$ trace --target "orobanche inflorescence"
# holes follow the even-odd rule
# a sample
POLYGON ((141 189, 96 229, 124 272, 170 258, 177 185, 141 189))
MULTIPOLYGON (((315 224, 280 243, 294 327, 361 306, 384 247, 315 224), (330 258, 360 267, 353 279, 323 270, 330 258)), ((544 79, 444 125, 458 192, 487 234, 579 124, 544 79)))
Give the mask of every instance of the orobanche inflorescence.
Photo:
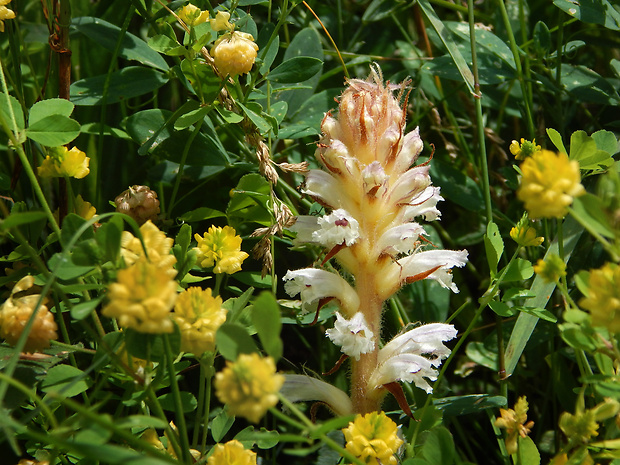
POLYGON ((326 115, 322 123, 323 134, 315 156, 324 169, 309 170, 302 191, 327 209, 324 217, 300 216, 291 229, 297 233, 296 243, 317 243, 327 249, 327 258, 336 258, 344 275, 318 268, 307 268, 288 272, 284 277, 286 291, 292 296, 300 293, 304 310, 314 310, 327 299, 337 299, 340 308, 333 327, 326 334, 352 361, 352 409, 358 413, 378 410, 386 390, 384 385, 400 381, 412 382, 429 392, 433 390, 426 380, 436 380, 436 369, 451 351, 442 343, 456 337, 456 331, 452 325, 437 323, 421 326, 401 334, 380 348, 381 324, 384 302, 405 285, 423 279, 432 279, 455 292, 459 292, 452 280, 451 268, 466 264, 467 251, 439 250, 422 237, 427 233, 418 220, 433 221, 440 217, 436 202, 442 200, 439 188, 431 185, 428 163, 415 164, 424 146, 417 129, 405 134, 406 108, 398 103, 405 95, 406 82, 396 85, 383 82, 380 69, 375 66, 368 80, 351 79, 340 98, 338 116, 326 115))

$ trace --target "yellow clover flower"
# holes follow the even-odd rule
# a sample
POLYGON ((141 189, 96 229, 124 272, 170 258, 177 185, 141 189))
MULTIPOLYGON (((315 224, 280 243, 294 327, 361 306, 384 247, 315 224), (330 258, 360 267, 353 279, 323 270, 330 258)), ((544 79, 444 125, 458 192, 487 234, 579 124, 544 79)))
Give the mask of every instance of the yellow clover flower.
POLYGON ((177 12, 177 14, 187 25, 191 26, 195 26, 199 24, 206 22, 209 16, 209 11, 202 11, 197 7, 193 4, 189 3, 177 12))
POLYGON ((557 282, 561 277, 566 276, 566 265, 563 259, 557 255, 550 255, 546 260, 540 259, 534 267, 533 267, 536 274, 540 275, 543 280, 547 282, 557 282))
POLYGON ((397 465, 398 460, 395 455, 404 441, 398 437, 398 428, 395 422, 390 419, 384 412, 372 412, 365 415, 358 415, 353 422, 350 422, 347 428, 343 429, 346 442, 346 449, 365 463, 371 465, 397 465))
POLYGON ((73 177, 77 179, 82 179, 90 173, 89 164, 90 158, 82 151, 75 147, 70 150, 63 146, 59 147, 50 148, 48 152, 49 154, 38 168, 38 174, 42 177, 73 177))
POLYGON ((590 312, 593 326, 606 327, 612 333, 620 333, 620 267, 616 264, 608 263, 599 269, 591 270, 588 287, 588 295, 580 301, 580 305, 590 312))
POLYGON ((536 144, 534 138, 531 142, 521 137, 520 143, 515 140, 513 140, 509 148, 511 153, 514 155, 516 160, 524 160, 535 153, 541 151, 542 147, 536 144))
POLYGON ((514 409, 500 409, 500 417, 496 419, 495 424, 497 427, 506 429, 507 435, 505 441, 506 449, 509 454, 516 454, 518 446, 517 439, 519 435, 524 438, 528 435, 534 425, 534 421, 527 422, 528 403, 525 396, 518 399, 514 406, 514 409))
POLYGON ((570 161, 565 153, 556 153, 546 150, 541 150, 526 159, 521 166, 522 176, 521 185, 517 192, 517 198, 525 203, 525 208, 532 218, 561 218, 566 215, 568 206, 573 202, 573 198, 586 193, 580 182, 581 180, 578 161, 570 161))
POLYGON ((0 0, 0 32, 4 32, 5 28, 4 27, 4 20, 13 19, 16 17, 15 12, 5 6, 6 5, 12 0, 0 0))
POLYGON ((204 268, 214 267, 214 272, 232 274, 240 270, 242 262, 249 256, 246 252, 241 252, 241 237, 236 235, 235 229, 229 226, 221 227, 212 226, 202 237, 198 234, 194 234, 198 245, 195 249, 197 253, 197 263, 204 268))
MULTIPOLYGON (((34 276, 25 276, 16 283, 9 297, 0 307, 0 336, 13 346, 17 343, 40 298, 40 294, 30 293, 34 285, 34 276)), ((27 353, 40 352, 50 347, 50 340, 57 340, 57 325, 52 314, 46 305, 46 298, 38 309, 23 351, 27 353)))
POLYGON ((228 75, 233 76, 249 73, 257 57, 257 52, 259 48, 251 34, 236 31, 232 31, 223 35, 217 39, 210 51, 214 59, 215 64, 221 75, 226 76, 228 75))
POLYGON ((519 245, 523 247, 536 247, 540 245, 544 242, 544 237, 537 237, 537 233, 535 228, 531 226, 526 213, 524 215, 514 228, 512 228, 510 232, 510 237, 519 245))
POLYGON ((216 15, 215 19, 209 19, 210 24, 212 29, 217 32, 225 30, 232 31, 234 27, 229 21, 230 17, 230 13, 225 11, 218 11, 216 15))
POLYGON ((207 465, 256 465, 257 463, 256 453, 250 450, 246 450, 241 442, 236 440, 232 440, 224 444, 216 444, 213 449, 213 453, 209 457, 207 461, 207 465))
POLYGON ((131 328, 139 332, 156 334, 173 332, 173 323, 170 317, 170 313, 175 303, 177 296, 177 284, 165 269, 142 258, 126 269, 120 270, 117 275, 117 282, 110 285, 108 291, 109 304, 103 308, 102 314, 111 318, 117 318, 120 326, 124 328, 131 328))
POLYGON ((240 354, 235 362, 228 361, 226 367, 220 372, 216 374, 215 381, 216 395, 221 402, 227 404, 229 414, 244 417, 254 423, 258 423, 268 409, 278 404, 278 393, 284 382, 284 376, 277 374, 274 360, 270 357, 263 358, 257 353, 240 354))
POLYGON ((181 330, 181 351, 193 353, 197 357, 208 351, 213 352, 215 348, 215 334, 217 330, 226 320, 226 310, 222 308, 222 300, 220 296, 213 297, 211 289, 202 290, 198 287, 190 287, 179 295, 174 309, 173 318, 181 330))
POLYGON ((149 261, 159 267, 165 270, 168 275, 172 278, 176 277, 177 272, 173 267, 176 262, 176 258, 170 253, 174 240, 168 237, 149 220, 140 227, 140 230, 144 243, 144 248, 140 240, 127 231, 123 232, 121 238, 121 254, 126 265, 131 266, 142 257, 146 257, 144 251, 145 247, 147 252, 149 261))

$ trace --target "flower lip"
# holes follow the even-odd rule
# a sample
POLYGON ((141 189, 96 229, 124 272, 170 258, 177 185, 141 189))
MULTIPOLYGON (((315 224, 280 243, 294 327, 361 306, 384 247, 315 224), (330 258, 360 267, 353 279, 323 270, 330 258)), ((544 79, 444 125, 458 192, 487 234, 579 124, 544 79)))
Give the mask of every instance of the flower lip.
POLYGON ((326 335, 335 344, 341 346, 341 351, 359 361, 360 355, 371 352, 375 348, 374 334, 368 326, 363 313, 357 312, 350 320, 346 320, 339 312, 336 312, 336 321, 333 329, 326 330, 326 335))

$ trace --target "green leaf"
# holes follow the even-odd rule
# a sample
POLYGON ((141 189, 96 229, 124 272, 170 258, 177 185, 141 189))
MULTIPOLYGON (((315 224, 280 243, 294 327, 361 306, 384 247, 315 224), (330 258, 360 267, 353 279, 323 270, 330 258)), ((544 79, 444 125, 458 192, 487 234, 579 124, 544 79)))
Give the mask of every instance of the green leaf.
POLYGON ((447 163, 440 162, 436 157, 431 164, 430 174, 434 184, 441 187, 442 196, 470 211, 481 211, 484 207, 484 202, 480 188, 476 182, 462 172, 447 163))
POLYGON ((235 421, 235 417, 232 417, 227 414, 226 409, 222 409, 218 415, 214 418, 210 425, 211 434, 215 442, 219 442, 226 434, 230 429, 235 421))
POLYGON ((297 56, 283 62, 269 73, 266 77, 267 80, 278 83, 295 83, 304 81, 309 79, 319 72, 322 68, 323 64, 322 60, 313 57, 297 56))
MULTIPOLYGON (((151 153, 176 163, 181 161, 182 150, 178 149, 186 144, 190 135, 190 129, 185 129, 180 131, 176 131, 170 127, 172 113, 168 111, 159 109, 150 109, 135 113, 127 118, 124 122, 127 132, 137 144, 146 146, 144 154, 151 153)), ((219 141, 206 134, 201 130, 194 139, 187 155, 186 164, 196 166, 220 166, 228 164, 228 157, 225 150, 219 141)), ((203 124, 203 129, 207 125, 203 124)))
POLYGON ((228 360, 235 361, 240 353, 249 353, 258 352, 257 346, 245 327, 238 324, 230 323, 224 323, 218 330, 216 334, 216 345, 220 353, 228 360))
POLYGON ((366 8, 362 18, 362 23, 369 23, 379 21, 394 14, 405 7, 405 3, 392 0, 373 0, 366 8))
POLYGON ((81 320, 89 316, 95 309, 103 300, 105 296, 101 296, 72 306, 70 313, 72 318, 77 321, 81 320))
POLYGON ((535 316, 546 321, 553 323, 557 323, 557 318, 550 312, 543 308, 535 307, 517 307, 518 310, 535 316))
POLYGON ((24 130, 25 122, 22 108, 18 100, 11 95, 0 92, 0 114, 11 130, 14 130, 11 115, 14 116, 18 131, 24 130))
POLYGON ((182 115, 175 121, 174 125, 174 129, 181 130, 189 127, 193 125, 204 118, 211 110, 211 106, 203 106, 193 110, 192 110, 182 115))
POLYGON ((58 365, 49 369, 43 378, 41 384, 41 390, 46 393, 54 392, 59 395, 67 397, 73 397, 87 390, 90 380, 85 375, 83 371, 70 365, 58 365))
POLYGON ((487 232, 484 238, 484 242, 487 260, 493 276, 497 273, 497 266, 502 255, 503 254, 504 246, 503 240, 500 234, 498 226, 493 222, 489 222, 487 226, 487 232))
POLYGON ((196 59, 192 60, 184 59, 181 63, 181 69, 185 77, 191 85, 193 90, 200 99, 203 104, 211 104, 217 98, 222 87, 222 79, 216 75, 213 69, 203 61, 196 59))
POLYGON ((620 14, 608 0, 584 0, 580 1, 562 0, 554 0, 553 4, 569 15, 587 23, 592 23, 601 25, 612 30, 620 31, 620 14))
POLYGON ((603 199, 587 192, 586 194, 573 199, 572 211, 571 214, 582 224, 587 225, 588 229, 605 237, 610 238, 615 238, 614 228, 610 225, 608 216, 605 207, 603 199))
POLYGON ((76 121, 63 115, 50 115, 38 120, 27 128, 26 133, 27 137, 45 146, 54 147, 64 145, 74 140, 80 134, 80 124, 76 121))
POLYGON ((471 395, 448 397, 433 400, 433 404, 439 409, 443 411, 445 416, 457 416, 475 413, 479 413, 484 409, 504 407, 508 404, 505 397, 499 396, 490 396, 487 394, 474 394, 471 395))
POLYGON ((185 222, 191 223, 219 217, 224 217, 227 215, 225 213, 211 208, 205 207, 200 207, 200 208, 186 212, 178 218, 185 222))
POLYGON ((261 449, 270 449, 276 446, 279 441, 279 433, 276 431, 270 431, 263 427, 260 428, 260 431, 255 431, 254 426, 248 426, 236 435, 234 439, 244 444, 245 447, 250 448, 255 444, 261 449))
MULTIPOLYGON (((620 104, 620 98, 617 93, 614 83, 598 74, 594 71, 584 66, 573 66, 563 62, 561 70, 561 81, 564 85, 566 90, 578 101, 588 103, 607 104, 616 106, 620 104)), ((555 73, 554 69, 550 72, 555 73)))
POLYGON ((176 355, 180 352, 181 334, 178 326, 174 325, 174 332, 167 334, 153 334, 141 333, 131 328, 127 328, 124 332, 126 345, 128 353, 134 357, 161 363, 165 360, 165 352, 164 337, 168 337, 173 354, 176 355))
POLYGON ((119 418, 118 417, 114 419, 115 426, 124 429, 143 428, 147 427, 151 428, 164 429, 168 426, 168 423, 160 418, 152 416, 146 415, 130 415, 130 416, 119 418))
MULTIPOLYGON (((114 51, 116 48, 121 29, 114 25, 99 18, 85 16, 72 19, 72 27, 99 45, 110 51, 114 51)), ((141 39, 130 32, 124 31, 119 52, 119 56, 129 60, 134 60, 146 65, 164 71, 168 71, 169 67, 165 60, 157 52, 152 49, 141 39)))
POLYGON ((595 141, 597 149, 605 151, 611 155, 615 155, 619 150, 619 143, 614 133, 606 130, 600 130, 590 135, 595 141))
MULTIPOLYGON (((151 68, 139 67, 134 66, 132 67, 126 67, 111 74, 105 100, 106 104, 111 104, 153 92, 169 81, 168 77, 164 74, 151 68)), ((73 83, 70 88, 70 99, 77 105, 90 106, 104 104, 104 86, 106 79, 106 75, 99 75, 79 80, 73 83)))
POLYGON ((497 301, 490 301, 488 305, 497 315, 504 317, 508 317, 512 316, 516 314, 516 308, 509 306, 503 302, 497 301))
POLYGON ((95 233, 95 239, 104 253, 104 260, 116 263, 120 254, 121 240, 123 229, 123 221, 121 217, 115 216, 105 223, 98 227, 95 233))
POLYGON ((94 270, 94 266, 89 265, 85 266, 74 264, 70 254, 62 253, 55 253, 48 261, 48 265, 56 277, 62 280, 72 280, 81 277, 94 270))
POLYGON ((498 356, 496 347, 488 347, 482 342, 478 341, 474 341, 467 344, 465 352, 468 357, 474 362, 494 371, 498 371, 498 356))
POLYGON ((232 124, 236 124, 243 121, 244 117, 232 111, 227 109, 220 105, 216 105, 215 108, 218 114, 228 123, 232 124))
POLYGON ((153 37, 149 38, 148 42, 148 46, 157 52, 165 54, 169 56, 182 56, 186 54, 187 50, 184 46, 180 44, 175 40, 167 36, 162 34, 158 34, 153 37))
POLYGON ((518 454, 520 463, 531 465, 539 465, 541 461, 540 454, 535 444, 531 438, 527 435, 525 438, 518 436, 518 454))
POLYGON ((31 125, 49 116, 56 115, 61 115, 66 117, 70 117, 75 105, 66 99, 54 98, 38 101, 30 108, 28 117, 29 125, 31 125))
MULTIPOLYGON (((182 411, 186 413, 196 410, 197 406, 197 401, 194 395, 189 392, 181 391, 179 394, 181 399, 182 411)), ((176 405, 173 393, 167 393, 158 397, 158 401, 160 402, 162 408, 169 411, 176 412, 176 405)))
POLYGON ((565 147, 562 140, 561 136, 557 130, 551 128, 547 128, 546 131, 548 136, 551 141, 559 151, 568 154, 568 152, 565 147))
POLYGON ((237 104, 242 110, 245 114, 259 130, 262 135, 266 135, 274 127, 263 118, 262 114, 262 108, 259 107, 258 104, 252 102, 248 103, 248 106, 244 105, 237 101, 237 104), (249 108, 252 103, 254 108, 249 108))
POLYGON ((454 462, 455 450, 454 441, 449 431, 444 426, 438 426, 433 428, 425 434, 424 442, 421 449, 421 454, 427 462, 434 464, 449 465, 454 462))
POLYGON ((253 325, 257 331, 260 340, 265 350, 276 362, 282 357, 283 349, 283 344, 280 335, 282 325, 281 321, 280 308, 274 296, 269 292, 263 291, 253 304, 253 308, 251 312, 253 325))
POLYGON ((264 76, 268 73, 278 53, 280 44, 278 35, 275 35, 271 43, 268 42, 272 35, 275 29, 275 25, 272 23, 268 23, 261 29, 256 42, 259 47, 259 58, 262 59, 262 63, 259 69, 260 74, 264 76))
MULTIPOLYGON (((582 170, 591 170, 595 172, 603 171, 614 163, 611 154, 604 150, 599 150, 596 142, 593 137, 589 136, 583 131, 576 131, 571 135, 569 159, 578 161, 582 170)), ((603 138, 606 136, 598 136, 603 138)), ((615 142, 615 137, 612 135, 615 142)))
POLYGON ((474 77, 467 63, 458 48, 450 32, 437 15, 428 0, 418 0, 418 3, 424 15, 429 21, 453 60, 471 94, 475 94, 474 85, 474 77))
POLYGON ((12 213, 4 219, 0 219, 0 231, 8 231, 9 229, 17 227, 22 225, 36 222, 44 219, 48 216, 44 212, 38 211, 30 211, 28 212, 12 213))
POLYGON ((509 263, 508 268, 505 275, 504 274, 503 282, 519 281, 527 279, 531 277, 534 273, 532 264, 527 260, 518 258, 513 261, 509 263))

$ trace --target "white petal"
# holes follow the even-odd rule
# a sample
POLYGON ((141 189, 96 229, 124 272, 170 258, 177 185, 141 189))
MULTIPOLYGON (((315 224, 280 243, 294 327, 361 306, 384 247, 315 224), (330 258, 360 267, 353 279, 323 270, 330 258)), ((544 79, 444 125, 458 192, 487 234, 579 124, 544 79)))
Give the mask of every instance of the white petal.
POLYGON ((450 350, 442 343, 452 339, 457 336, 457 331, 453 325, 438 323, 433 323, 417 327, 395 337, 380 350, 378 362, 380 364, 389 358, 404 353, 414 353, 422 355, 431 355, 439 359, 443 360, 450 354, 450 350))
POLYGON ((404 172, 415 162, 423 148, 423 143, 419 134, 419 126, 415 129, 404 136, 401 150, 398 155, 394 169, 397 172, 404 172))
POLYGON ((285 282, 285 290, 291 297, 300 293, 304 310, 309 311, 313 304, 317 302, 322 298, 333 297, 339 300, 342 310, 347 314, 354 314, 358 309, 360 304, 358 294, 343 278, 336 274, 323 270, 311 268, 307 268, 294 271, 288 271, 283 278, 285 282))
POLYGON ((425 234, 424 228, 419 223, 406 223, 388 229, 379 239, 377 243, 377 248, 383 253, 393 256, 393 257, 401 253, 409 253, 414 249, 420 235, 425 234))
POLYGON ((369 353, 374 349, 375 345, 373 337, 373 332, 369 329, 364 316, 361 312, 357 312, 350 320, 346 320, 340 313, 336 312, 337 321, 334 324, 334 328, 326 331, 326 335, 335 344, 341 347, 342 352, 358 360, 361 354, 369 353))
POLYGON ((298 233, 296 237, 293 241, 293 244, 296 245, 304 243, 313 243, 313 234, 318 228, 318 217, 314 216, 307 215, 297 216, 295 223, 289 228, 290 231, 298 233))
POLYGON ((385 172, 383 167, 378 161, 374 161, 363 169, 361 174, 363 181, 364 189, 365 193, 374 197, 379 198, 383 196, 386 190, 385 187, 390 177, 385 172))
POLYGON ((321 203, 329 206, 333 208, 339 208, 343 206, 340 203, 342 195, 340 182, 330 174, 322 170, 310 170, 307 175, 304 185, 302 188, 302 192, 311 196, 321 203))
POLYGON ((332 248, 343 243, 347 246, 353 245, 359 237, 359 223, 345 209, 337 209, 330 214, 318 219, 318 224, 319 228, 313 234, 313 239, 317 242, 329 248, 332 248))
POLYGON ((411 199, 416 199, 432 182, 428 173, 430 168, 427 164, 427 166, 422 166, 414 167, 401 175, 390 190, 389 194, 391 203, 396 205, 405 204, 418 203, 411 199))
POLYGON ((408 222, 412 221, 416 218, 422 216, 427 221, 432 221, 437 219, 441 215, 439 211, 436 207, 437 202, 444 200, 440 193, 440 188, 431 186, 429 186, 421 193, 409 201, 409 205, 405 208, 404 220, 408 222))

